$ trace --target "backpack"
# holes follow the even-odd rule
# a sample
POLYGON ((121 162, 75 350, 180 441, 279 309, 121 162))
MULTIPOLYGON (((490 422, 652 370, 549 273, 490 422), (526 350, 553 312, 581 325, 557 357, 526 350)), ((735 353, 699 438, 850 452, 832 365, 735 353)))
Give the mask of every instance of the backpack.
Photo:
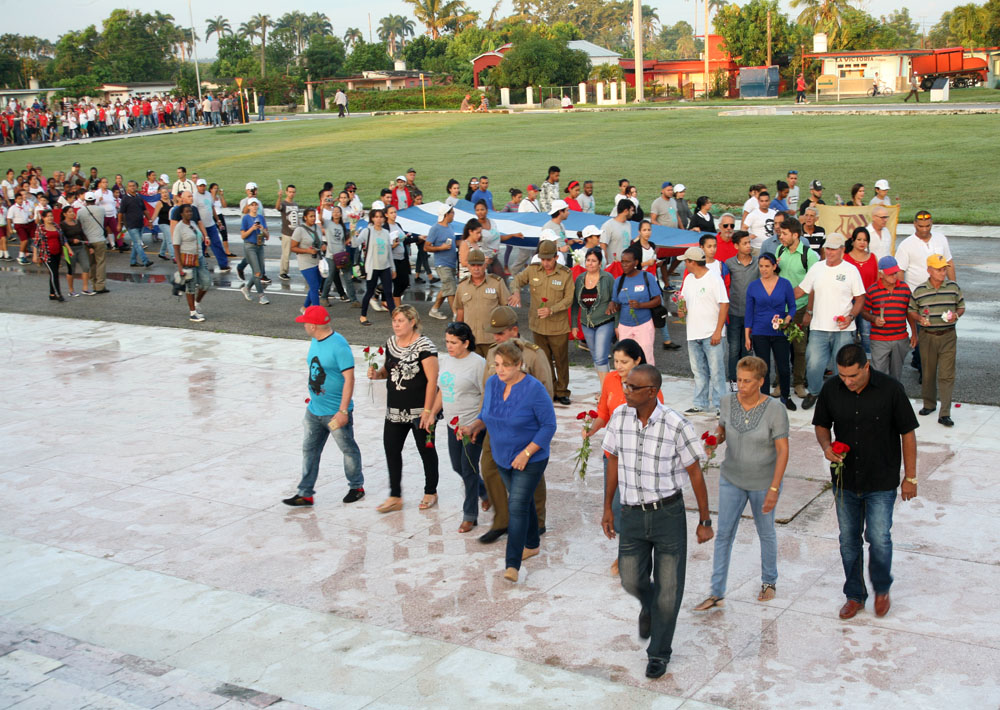
MULTIPOLYGON (((801 237, 800 238, 800 243, 803 247, 801 254, 802 266, 805 271, 808 271, 808 254, 810 247, 802 242, 801 237)), ((776 255, 779 261, 783 253, 789 250, 783 245, 781 245, 778 250, 777 255, 776 255)))
MULTIPOLYGON (((653 307, 651 310, 652 321, 655 328, 659 329, 663 328, 666 323, 668 312, 666 308, 662 305, 662 291, 660 292, 661 301, 660 305, 653 307)), ((623 275, 617 278, 617 284, 615 294, 616 300, 622 288, 625 276, 623 275)), ((644 269, 642 272, 644 282, 648 294, 649 284, 648 273, 644 269)))

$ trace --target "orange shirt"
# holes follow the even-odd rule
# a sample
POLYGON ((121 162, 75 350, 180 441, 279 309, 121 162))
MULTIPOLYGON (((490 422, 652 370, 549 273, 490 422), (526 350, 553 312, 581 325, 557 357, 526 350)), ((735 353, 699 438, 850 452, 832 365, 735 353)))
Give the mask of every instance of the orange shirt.
MULTIPOLYGON (((597 407, 598 417, 606 423, 608 422, 613 411, 621 405, 626 403, 621 377, 616 371, 612 371, 605 377, 597 407)), ((658 398, 661 403, 663 402, 662 391, 658 393, 658 398)))

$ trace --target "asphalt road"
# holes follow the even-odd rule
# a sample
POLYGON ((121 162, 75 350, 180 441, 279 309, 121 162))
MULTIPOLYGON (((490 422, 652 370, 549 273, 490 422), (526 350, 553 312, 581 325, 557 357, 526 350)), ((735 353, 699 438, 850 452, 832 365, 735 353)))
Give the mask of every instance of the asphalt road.
MULTIPOLYGON (((235 273, 214 275, 215 288, 205 298, 202 309, 208 319, 203 323, 190 323, 184 300, 173 297, 168 282, 174 265, 156 258, 155 248, 146 252, 156 263, 152 270, 129 268, 129 254, 109 254, 108 279, 109 295, 68 299, 66 303, 50 302, 47 297, 47 280, 42 267, 21 266, 13 262, 0 262, 0 311, 297 339, 306 340, 301 326, 294 322, 304 297, 304 281, 292 267, 292 282, 282 282, 277 278, 280 247, 276 245, 267 247, 267 272, 274 281, 267 291, 272 304, 265 306, 246 301, 238 290, 241 283, 235 273)), ((995 251, 997 239, 961 237, 950 239, 969 313, 959 322, 959 355, 954 401, 1000 405, 1000 366, 997 353, 1000 342, 1000 298, 995 290, 1000 269, 1000 254, 995 251)), ((335 300, 330 308, 335 327, 353 344, 377 345, 391 334, 388 313, 369 311, 372 327, 359 326, 359 311, 335 300)), ((430 286, 413 284, 404 301, 415 306, 424 317, 424 331, 443 349, 444 322, 425 317, 436 292, 430 286)), ((691 376, 686 349, 656 352, 657 364, 664 373, 679 376, 691 376)), ((916 372, 907 366, 902 379, 911 397, 919 396, 916 372)), ((590 366, 589 354, 570 345, 571 364, 590 366)), ((684 343, 684 326, 672 325, 675 342, 684 343)), ((527 318, 522 311, 521 332, 527 332, 527 318)), ((240 253, 241 246, 233 244, 234 253, 240 253)))

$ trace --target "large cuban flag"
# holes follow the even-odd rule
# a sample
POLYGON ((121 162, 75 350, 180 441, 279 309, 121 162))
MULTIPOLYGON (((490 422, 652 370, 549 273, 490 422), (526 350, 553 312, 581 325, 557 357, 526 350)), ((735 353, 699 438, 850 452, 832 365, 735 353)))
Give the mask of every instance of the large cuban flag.
MULTIPOLYGON (((504 245, 537 248, 539 235, 544 225, 549 219, 549 215, 537 213, 511 213, 490 211, 487 218, 502 235, 522 233, 524 238, 511 238, 504 241, 504 245)), ((433 202, 398 211, 397 221, 404 230, 410 233, 426 236, 437 221, 437 213, 443 202, 433 202)), ((700 234, 685 230, 653 225, 651 242, 658 246, 679 253, 686 247, 697 244, 700 234)), ((571 211, 563 224, 567 234, 579 232, 590 224, 599 228, 608 220, 609 216, 571 211)), ((461 199, 454 207, 455 218, 451 225, 456 234, 460 235, 467 221, 476 217, 473 203, 461 199)), ((638 224, 632 227, 633 237, 638 235, 638 224)), ((359 228, 366 224, 361 221, 359 228)))

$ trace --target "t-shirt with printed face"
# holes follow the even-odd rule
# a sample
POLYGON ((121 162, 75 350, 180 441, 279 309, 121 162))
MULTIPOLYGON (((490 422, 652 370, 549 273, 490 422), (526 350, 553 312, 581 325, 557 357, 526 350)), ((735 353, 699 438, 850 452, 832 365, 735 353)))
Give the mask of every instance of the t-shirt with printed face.
POLYGON ((746 219, 742 226, 747 231, 752 235, 752 247, 759 250, 767 238, 774 236, 774 219, 776 215, 776 210, 772 209, 763 212, 758 208, 748 214, 746 219))
MULTIPOLYGON (((345 382, 343 372, 354 368, 354 358, 350 347, 345 338, 337 332, 333 333, 322 340, 313 339, 307 355, 309 400, 308 411, 315 416, 333 416, 341 409, 343 389, 345 382)), ((348 403, 346 409, 353 411, 353 401, 348 403)))
POLYGON ((281 235, 290 237, 299 223, 299 208, 297 204, 293 202, 283 201, 280 209, 281 215, 281 235))

